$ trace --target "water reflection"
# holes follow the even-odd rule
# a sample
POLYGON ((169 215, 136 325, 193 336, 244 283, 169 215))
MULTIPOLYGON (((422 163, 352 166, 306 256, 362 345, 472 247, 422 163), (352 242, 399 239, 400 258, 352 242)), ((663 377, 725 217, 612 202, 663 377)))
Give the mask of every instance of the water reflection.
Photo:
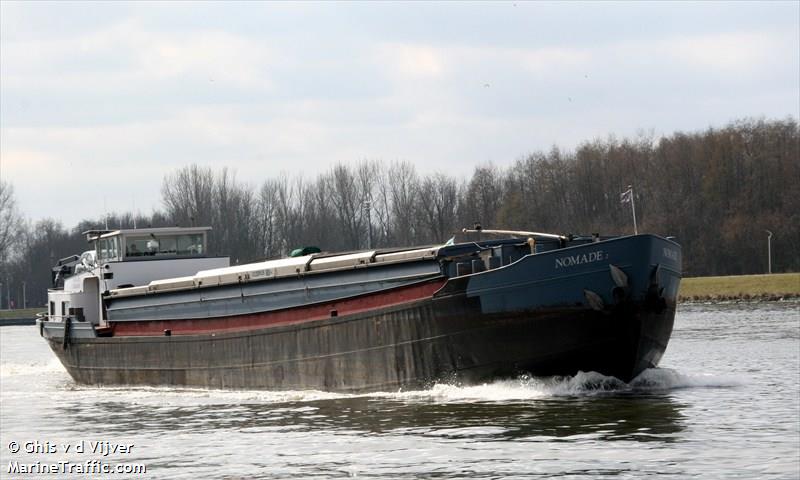
POLYGON ((360 433, 365 435, 440 436, 456 438, 479 438, 484 440, 573 441, 585 436, 597 440, 672 441, 685 427, 684 406, 665 394, 626 394, 578 398, 558 398, 508 402, 479 402, 442 403, 367 396, 317 400, 302 402, 193 405, 189 406, 133 404, 105 401, 91 405, 81 402, 62 406, 63 418, 71 419, 76 425, 108 432, 186 432, 229 429, 249 433, 291 431, 360 433))

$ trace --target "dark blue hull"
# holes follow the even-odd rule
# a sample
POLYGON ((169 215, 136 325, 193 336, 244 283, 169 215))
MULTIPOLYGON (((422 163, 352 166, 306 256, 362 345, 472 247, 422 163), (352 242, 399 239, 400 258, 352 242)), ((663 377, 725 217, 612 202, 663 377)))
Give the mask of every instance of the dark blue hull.
POLYGON ((462 323, 469 318, 470 327, 451 335, 459 353, 458 371, 480 370, 476 377, 506 376, 521 372, 543 375, 568 375, 581 371, 596 371, 628 381, 646 369, 657 366, 667 346, 673 326, 680 277, 680 247, 673 242, 655 236, 641 235, 556 250, 528 256, 508 266, 474 275, 453 279, 435 297, 440 323, 462 323), (612 266, 620 270, 626 283, 615 281, 612 266), (470 344, 471 348, 457 348, 470 344))

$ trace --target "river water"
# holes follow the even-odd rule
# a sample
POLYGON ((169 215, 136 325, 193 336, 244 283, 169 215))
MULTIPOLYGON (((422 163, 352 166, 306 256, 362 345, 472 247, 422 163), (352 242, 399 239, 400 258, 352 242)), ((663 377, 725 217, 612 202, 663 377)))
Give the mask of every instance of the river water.
POLYGON ((800 302, 757 304, 681 305, 672 340, 660 368, 648 371, 628 385, 590 372, 567 378, 520 378, 471 387, 437 385, 426 391, 382 393, 356 396, 311 392, 214 391, 170 388, 99 388, 74 385, 33 326, 0 327, 0 478, 339 478, 636 478, 727 478, 796 479, 800 477, 800 302), (145 473, 124 473, 145 467, 145 473))

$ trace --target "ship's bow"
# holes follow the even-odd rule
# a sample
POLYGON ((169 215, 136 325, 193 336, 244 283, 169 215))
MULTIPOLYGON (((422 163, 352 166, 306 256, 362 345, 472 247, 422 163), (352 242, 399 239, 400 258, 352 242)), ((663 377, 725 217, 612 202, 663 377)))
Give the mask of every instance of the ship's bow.
POLYGON ((580 371, 595 371, 629 381, 646 369, 657 366, 666 349, 672 332, 681 273, 681 248, 675 242, 652 235, 637 235, 575 246, 527 256, 512 264, 465 278, 451 280, 439 296, 442 303, 439 312, 450 323, 464 325, 464 318, 470 318, 470 325, 453 334, 453 341, 461 343, 461 351, 470 351, 471 355, 458 361, 456 367, 466 380, 481 380, 480 376, 512 375, 523 371, 538 375, 572 375, 580 371))

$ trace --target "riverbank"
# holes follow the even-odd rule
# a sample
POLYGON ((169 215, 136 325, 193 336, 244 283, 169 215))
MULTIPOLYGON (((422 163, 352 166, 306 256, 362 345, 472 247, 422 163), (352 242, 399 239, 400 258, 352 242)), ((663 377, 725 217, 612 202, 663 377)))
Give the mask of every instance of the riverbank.
POLYGON ((45 311, 46 307, 37 307, 37 308, 5 310, 0 310, 0 326, 21 325, 31 325, 35 324, 36 314, 45 311))
POLYGON ((800 298, 800 273, 780 274, 698 277, 682 279, 679 294, 679 302, 718 301, 775 301, 800 298))

